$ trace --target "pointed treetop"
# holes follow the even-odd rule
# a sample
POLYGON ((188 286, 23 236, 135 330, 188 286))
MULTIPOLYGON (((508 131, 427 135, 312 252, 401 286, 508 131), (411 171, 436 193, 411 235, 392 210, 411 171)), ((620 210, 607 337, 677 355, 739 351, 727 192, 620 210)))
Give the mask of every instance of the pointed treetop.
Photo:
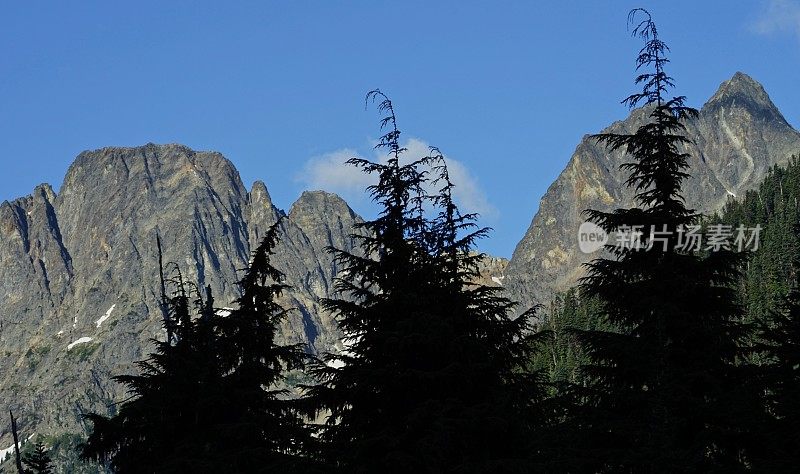
POLYGON ((665 56, 669 49, 667 45, 659 39, 657 28, 649 12, 641 8, 637 8, 630 11, 628 17, 628 25, 632 36, 642 38, 645 42, 636 59, 636 71, 647 68, 653 68, 650 72, 641 73, 636 79, 636 84, 643 84, 643 92, 630 95, 622 101, 632 109, 641 103, 661 105, 666 98, 667 90, 674 87, 673 79, 665 73, 664 68, 669 61, 665 56))

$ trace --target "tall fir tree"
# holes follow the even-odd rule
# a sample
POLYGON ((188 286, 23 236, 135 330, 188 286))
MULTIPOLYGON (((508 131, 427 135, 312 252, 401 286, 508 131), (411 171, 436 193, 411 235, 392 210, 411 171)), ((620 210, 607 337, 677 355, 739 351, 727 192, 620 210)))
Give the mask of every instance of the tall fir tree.
POLYGON ((221 339, 221 369, 224 374, 222 385, 224 393, 224 420, 218 428, 231 450, 232 462, 228 469, 237 469, 241 472, 312 472, 316 467, 304 455, 310 448, 312 439, 295 401, 290 398, 285 382, 287 371, 304 368, 307 357, 304 343, 280 344, 278 340, 279 326, 289 312, 276 301, 288 286, 283 283, 284 275, 272 265, 271 260, 282 223, 281 219, 268 229, 252 256, 248 271, 240 282, 241 296, 236 300, 237 306, 228 317, 216 319, 221 339))
POLYGON ((685 105, 685 97, 666 98, 674 80, 665 71, 667 46, 661 39, 648 11, 635 8, 628 17, 634 33, 646 42, 637 58, 637 69, 642 71, 636 79, 643 89, 622 101, 631 108, 644 104, 649 119, 632 134, 603 133, 594 137, 612 151, 624 150, 633 160, 621 166, 630 173, 626 184, 634 189, 637 207, 609 212, 587 210, 588 217, 612 235, 627 234, 631 245, 608 245, 612 258, 599 258, 588 264, 588 275, 580 282, 583 296, 600 300, 602 322, 619 330, 576 331, 590 362, 581 368, 590 383, 575 390, 580 402, 574 417, 573 448, 563 452, 575 459, 570 470, 578 472, 736 472, 747 468, 750 437, 746 432, 758 418, 758 403, 736 364, 741 352, 739 345, 747 330, 738 320, 741 314, 733 288, 742 258, 726 249, 704 255, 681 246, 684 233, 700 217, 684 203, 680 187, 688 175, 688 156, 681 148, 688 143, 684 123, 698 113, 685 105), (633 236, 641 230, 640 249, 633 236))
POLYGON ((310 437, 293 403, 279 387, 285 370, 302 366, 304 356, 301 345, 279 345, 275 339, 277 326, 286 313, 275 300, 285 286, 280 283, 282 276, 270 263, 270 256, 277 241, 280 220, 268 230, 241 282, 242 296, 237 300, 239 307, 226 317, 216 314, 210 288, 206 290, 206 300, 197 299, 193 310, 188 288, 176 267, 174 295, 165 299, 165 330, 172 336, 163 341, 154 341, 156 348, 147 360, 138 363, 139 374, 118 376, 114 379, 127 386, 132 397, 122 403, 114 416, 87 415, 95 426, 81 452, 84 458, 107 463, 118 473, 134 472, 313 472, 312 467, 302 456, 301 449, 310 437))
POLYGON ((222 380, 214 351, 199 351, 200 347, 207 348, 212 341, 200 341, 197 330, 201 320, 191 318, 192 305, 186 284, 176 267, 176 276, 172 281, 175 287, 174 295, 167 298, 168 316, 165 320, 165 330, 173 336, 163 341, 153 340, 155 349, 148 359, 137 363, 139 374, 114 376, 114 380, 127 386, 130 398, 121 403, 115 415, 108 417, 98 414, 90 414, 86 417, 93 422, 93 429, 81 450, 82 458, 107 464, 116 472, 184 472, 188 469, 197 472, 212 472, 218 459, 214 449, 218 444, 214 426, 218 424, 220 411, 209 402, 214 400, 222 380))
POLYGON ((347 347, 341 354, 330 354, 313 370, 321 383, 308 388, 308 400, 317 414, 328 415, 322 433, 328 461, 342 472, 372 473, 525 472, 530 466, 528 413, 536 408, 538 380, 516 370, 528 359, 530 346, 524 335, 531 315, 530 311, 515 319, 510 314, 513 304, 492 288, 472 284, 481 256, 470 253, 475 241, 487 231, 474 228, 474 215, 460 215, 452 199, 452 185, 438 149, 420 160, 403 163, 396 118, 391 101, 379 91, 372 91, 366 99, 379 101, 379 110, 386 114, 380 125, 386 130, 377 147, 389 151, 385 163, 352 158, 349 163, 377 176, 377 183, 368 189, 382 210, 377 218, 361 225, 361 232, 353 236, 360 241, 360 254, 330 249, 345 269, 337 281, 337 289, 345 298, 325 300, 325 307, 336 314, 347 347), (426 193, 431 168, 442 190, 431 197, 426 193), (433 209, 439 209, 434 219, 425 217, 433 209))
POLYGON ((33 451, 23 456, 22 463, 26 466, 24 470, 26 474, 54 474, 52 461, 43 443, 41 442, 36 442, 33 451))

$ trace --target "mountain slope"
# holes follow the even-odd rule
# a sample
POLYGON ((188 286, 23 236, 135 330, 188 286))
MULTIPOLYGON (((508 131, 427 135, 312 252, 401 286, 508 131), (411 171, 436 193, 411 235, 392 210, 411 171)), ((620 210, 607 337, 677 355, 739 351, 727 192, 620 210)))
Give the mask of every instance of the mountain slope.
MULTIPOLYGON (((265 185, 257 181, 248 192, 232 164, 219 153, 193 151, 180 145, 149 145, 133 148, 105 148, 80 154, 70 168, 58 195, 47 185, 40 186, 29 196, 0 205, 0 349, 0 398, 19 416, 22 435, 80 431, 80 414, 94 409, 104 413, 107 405, 126 396, 110 376, 133 371, 132 363, 149 353, 151 338, 163 338, 162 317, 158 305, 158 261, 155 235, 160 234, 164 250, 164 261, 177 263, 188 281, 212 287, 218 306, 229 306, 239 294, 235 284, 264 231, 284 213, 273 205, 265 185)), ((283 237, 274 260, 293 288, 284 295, 284 306, 295 308, 282 329, 285 340, 309 342, 312 350, 335 348, 339 340, 332 320, 319 309, 319 299, 329 294, 337 267, 324 248, 330 245, 352 250, 351 231, 360 218, 337 196, 322 192, 306 192, 299 198, 282 224, 283 237)), ((0 446, 10 445, 9 433, 0 430, 0 446)))
MULTIPOLYGON (((736 196, 756 187, 773 164, 785 164, 792 153, 800 152, 800 134, 790 126, 759 83, 743 73, 738 73, 722 84, 712 98, 700 110, 699 117, 687 124, 687 135, 695 142, 688 146, 691 177, 685 182, 683 193, 689 206, 701 212, 712 212, 720 209, 730 196, 736 196)), ((633 192, 623 184, 628 175, 618 167, 627 160, 622 152, 609 153, 587 135, 577 147, 566 168, 546 192, 527 232, 516 248, 506 270, 505 285, 515 298, 523 302, 523 307, 536 303, 547 304, 555 291, 562 291, 573 285, 583 273, 582 264, 593 257, 581 253, 577 244, 577 231, 584 218, 582 211, 589 208, 607 211, 615 208, 633 206, 633 192)), ((605 129, 603 133, 632 133, 646 119, 647 110, 636 109, 628 118, 605 129)))

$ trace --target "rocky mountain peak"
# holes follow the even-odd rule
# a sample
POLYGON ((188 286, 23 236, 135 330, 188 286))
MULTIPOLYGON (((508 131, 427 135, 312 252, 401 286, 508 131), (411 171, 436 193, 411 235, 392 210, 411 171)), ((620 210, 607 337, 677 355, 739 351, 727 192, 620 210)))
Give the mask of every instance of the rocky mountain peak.
POLYGON ((719 100, 721 98, 739 95, 753 98, 766 103, 772 104, 766 92, 761 84, 745 73, 738 71, 729 79, 722 82, 718 89, 709 101, 719 100))
POLYGON ((47 183, 43 183, 36 186, 32 194, 34 196, 38 196, 45 200, 49 202, 53 202, 56 198, 56 194, 53 189, 51 185, 47 183))
POLYGON ((704 104, 703 109, 708 112, 733 109, 744 110, 758 118, 786 123, 786 121, 761 84, 746 74, 737 71, 730 79, 722 82, 715 94, 704 104))
POLYGON ((244 190, 238 172, 231 162, 218 152, 195 151, 183 145, 175 144, 157 144, 149 143, 143 146, 129 147, 107 147, 95 150, 85 151, 78 155, 66 174, 60 195, 83 191, 86 184, 90 182, 101 182, 117 183, 129 188, 132 186, 148 192, 159 191, 152 186, 158 181, 165 180, 166 188, 176 184, 187 185, 233 186, 238 193, 244 190))
POLYGON ((317 215, 321 209, 324 214, 337 215, 346 215, 355 216, 354 212, 342 198, 335 194, 319 190, 313 191, 303 191, 301 195, 292 205, 288 215, 293 219, 303 218, 309 214, 317 215))
MULTIPOLYGON (((723 84, 702 108, 697 118, 686 122, 686 135, 693 141, 683 148, 689 154, 690 176, 684 183, 682 193, 689 207, 707 214, 719 210, 727 200, 757 186, 772 166, 786 163, 790 156, 800 151, 800 134, 788 124, 760 84, 745 74, 737 73, 723 84)), ((535 303, 548 304, 554 291, 562 291, 574 285, 584 272, 582 264, 595 257, 580 253, 577 244, 577 230, 585 218, 583 209, 607 210, 634 205, 633 192, 624 184, 627 176, 619 167, 630 159, 622 151, 610 152, 589 137, 584 137, 572 156, 568 165, 546 192, 527 232, 516 248, 507 268, 505 282, 515 298, 523 302, 522 308, 535 303)), ((615 123, 605 130, 617 133, 631 133, 647 119, 646 108, 632 110, 627 119, 615 123)))
POLYGON ((304 191, 300 197, 291 207, 288 214, 289 220, 303 229, 315 247, 324 249, 330 246, 341 249, 352 249, 354 244, 350 236, 356 230, 352 227, 361 220, 343 199, 337 195, 323 191, 304 191))
MULTIPOLYGON (((218 307, 230 306, 239 295, 238 282, 264 232, 282 213, 272 203, 265 183, 258 181, 248 193, 232 163, 219 153, 193 150, 178 144, 151 144, 135 147, 107 147, 81 153, 71 165, 57 196, 49 185, 38 186, 31 195, 0 204, 0 304, 4 309, 0 317, 0 399, 10 401, 15 412, 20 414, 20 429, 52 434, 80 430, 82 412, 101 410, 124 397, 123 388, 111 380, 111 375, 129 373, 152 347, 151 339, 163 337, 162 318, 158 304, 158 258, 155 235, 160 236, 168 277, 178 264, 184 279, 201 287, 211 285, 218 307)), ((283 222, 274 264, 284 273, 291 288, 284 293, 282 304, 293 309, 281 330, 283 340, 308 342, 311 350, 329 350, 340 340, 334 320, 320 308, 320 298, 328 296, 338 268, 325 247, 352 248, 350 236, 359 217, 338 197, 325 192, 304 193, 293 207, 293 213, 283 222)), ((7 434, 0 432, 0 445, 7 445, 7 434)))
POLYGON ((267 188, 264 182, 260 180, 254 182, 250 192, 250 199, 251 203, 257 203, 260 205, 271 204, 272 202, 271 197, 267 188))

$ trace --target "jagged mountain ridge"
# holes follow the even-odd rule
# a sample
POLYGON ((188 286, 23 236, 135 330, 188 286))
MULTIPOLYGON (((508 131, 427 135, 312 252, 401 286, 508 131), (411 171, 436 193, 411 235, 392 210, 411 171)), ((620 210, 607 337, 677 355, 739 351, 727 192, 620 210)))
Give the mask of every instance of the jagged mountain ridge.
MULTIPOLYGON (((689 153, 690 177, 684 184, 683 194, 689 206, 703 213, 712 213, 720 209, 727 200, 757 187, 771 166, 786 163, 792 154, 800 153, 800 133, 791 127, 760 84, 745 74, 737 72, 732 78, 722 83, 717 91, 699 111, 699 117, 687 123, 687 136, 694 141, 685 149, 689 153)), ((622 151, 610 153, 587 135, 580 142, 566 167, 546 192, 528 230, 516 248, 506 270, 504 283, 513 297, 522 302, 521 307, 527 307, 536 303, 547 305, 555 292, 564 290, 574 285, 583 273, 582 264, 597 256, 581 254, 578 245, 577 230, 586 217, 581 212, 586 209, 610 210, 633 205, 633 192, 623 184, 628 175, 618 167, 628 160, 622 151)), ((640 108, 632 111, 629 117, 606 128, 600 133, 632 133, 646 118, 648 110, 640 108)))
MULTIPOLYGON (((218 307, 229 306, 238 295, 236 283, 265 230, 284 213, 273 205, 264 182, 256 182, 248 192, 233 165, 219 153, 194 151, 180 145, 149 145, 132 148, 107 148, 81 153, 70 167, 57 196, 49 185, 38 186, 31 195, 0 205, 0 297, 4 310, 0 317, 0 400, 19 415, 21 434, 80 431, 80 413, 92 410, 105 411, 108 403, 124 399, 123 388, 111 380, 111 375, 132 372, 132 362, 143 358, 152 347, 149 338, 164 338, 158 301, 157 232, 162 238, 165 262, 177 263, 187 281, 212 287, 218 307)), ((330 295, 337 266, 325 247, 353 250, 353 225, 362 220, 337 195, 316 191, 303 193, 282 221, 282 239, 274 257, 276 266, 286 273, 286 282, 293 287, 283 297, 284 306, 294 308, 281 331, 286 340, 308 342, 312 350, 335 348, 340 343, 332 318, 319 307, 320 298, 330 295)), ((0 445, 11 444, 8 433, 0 430, 0 445)))

